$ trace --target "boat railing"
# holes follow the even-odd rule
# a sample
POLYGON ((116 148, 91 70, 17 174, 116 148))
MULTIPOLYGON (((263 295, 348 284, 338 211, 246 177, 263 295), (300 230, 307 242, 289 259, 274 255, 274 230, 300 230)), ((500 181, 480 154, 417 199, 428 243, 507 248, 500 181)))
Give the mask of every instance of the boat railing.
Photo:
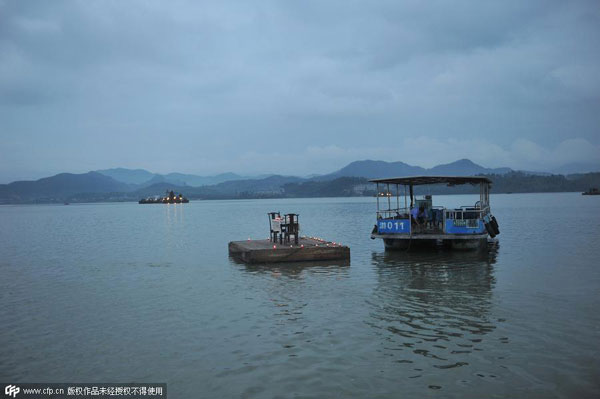
MULTIPOLYGON (((441 219, 442 215, 446 219, 482 219, 485 215, 489 214, 489 207, 482 208, 470 206, 463 206, 453 209, 446 208, 442 206, 432 206, 428 211, 428 217, 431 218, 441 219)), ((401 207, 403 208, 396 208, 381 210, 377 211, 377 219, 398 219, 409 218, 410 214, 410 208, 401 207)))
POLYGON ((404 219, 409 218, 410 213, 410 209, 408 208, 395 208, 391 209, 381 210, 377 211, 377 219, 404 219))
POLYGON ((485 208, 466 206, 461 206, 460 208, 452 209, 444 209, 444 218, 447 219, 463 220, 464 219, 485 219, 483 218, 491 212, 489 206, 483 207, 485 208))
MULTIPOLYGON (((442 234, 446 233, 446 220, 453 220, 452 225, 458 227, 463 226, 469 228, 476 228, 480 226, 479 221, 485 218, 490 212, 489 206, 482 207, 476 206, 463 206, 453 209, 440 206, 434 206, 427 210, 427 217, 419 222, 415 221, 411 221, 411 228, 412 234, 442 234)), ((389 220, 411 219, 410 212, 410 208, 405 207, 388 209, 377 211, 377 218, 389 220)))

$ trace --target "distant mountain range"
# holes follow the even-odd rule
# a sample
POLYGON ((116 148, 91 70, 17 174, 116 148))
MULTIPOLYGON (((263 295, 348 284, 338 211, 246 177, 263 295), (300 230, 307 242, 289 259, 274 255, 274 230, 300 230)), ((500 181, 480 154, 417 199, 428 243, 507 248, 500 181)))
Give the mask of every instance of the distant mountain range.
POLYGON ((218 184, 226 181, 244 179, 242 176, 232 173, 225 173, 212 176, 200 176, 191 174, 171 173, 164 175, 150 172, 143 169, 136 169, 115 168, 95 171, 121 182, 129 184, 144 185, 146 186, 163 182, 184 186, 190 186, 197 187, 218 184))
POLYGON ((459 176, 483 174, 503 174, 513 171, 509 168, 500 168, 492 169, 483 167, 467 159, 462 159, 451 163, 439 165, 429 169, 411 165, 401 162, 390 162, 369 160, 357 161, 351 163, 339 170, 330 174, 315 177, 314 180, 329 180, 341 177, 354 177, 377 178, 406 176, 423 175, 455 175, 459 176))
POLYGON ((96 172, 89 172, 82 174, 63 173, 50 177, 44 178, 34 181, 19 181, 8 184, 4 184, 0 185, 0 203, 8 203, 31 202, 41 201, 46 202, 59 202, 64 199, 79 193, 99 193, 122 192, 129 192, 136 189, 130 185, 118 181, 112 178, 96 172))
MULTIPOLYGON (((338 171, 324 175, 317 175, 306 178, 291 176, 270 175, 253 178, 243 177, 233 173, 226 173, 213 176, 201 176, 181 173, 157 174, 141 169, 128 169, 120 168, 100 170, 81 174, 64 173, 34 181, 19 181, 8 184, 0 184, 0 203, 35 203, 105 201, 129 201, 160 194, 172 189, 191 198, 254 198, 292 196, 302 196, 310 188, 310 195, 351 195, 367 195, 369 189, 367 179, 415 175, 455 175, 459 176, 484 174, 498 177, 506 187, 510 187, 506 182, 518 175, 520 182, 527 182, 521 176, 553 177, 530 172, 516 173, 509 168, 486 168, 467 159, 462 159, 451 163, 439 165, 429 169, 398 162, 367 160, 353 162, 338 171), (334 189, 324 187, 322 183, 335 180, 334 189)), ((553 184, 551 179, 535 187, 541 187, 547 191, 553 184)), ((565 183, 561 180, 562 187, 576 187, 565 183)), ((585 184, 596 181, 587 179, 585 184)))
MULTIPOLYGON (((353 162, 341 169, 332 173, 323 175, 314 175, 304 179, 320 181, 326 181, 341 177, 363 177, 368 178, 416 175, 464 175, 487 174, 502 174, 510 172, 511 168, 499 168, 493 169, 482 167, 467 159, 463 159, 447 164, 439 165, 429 169, 411 165, 401 162, 391 162, 367 160, 353 162)), ((203 176, 179 173, 159 174, 142 169, 114 168, 110 169, 98 170, 96 172, 112 178, 120 182, 145 187, 160 183, 167 183, 179 186, 187 186, 196 187, 209 186, 231 181, 258 180, 271 176, 267 175, 256 177, 241 176, 234 173, 225 173, 212 176, 203 176)), ((290 182, 295 179, 302 179, 295 177, 290 177, 290 182)))
POLYGON ((600 171, 600 163, 570 163, 554 169, 551 172, 554 174, 561 174, 565 175, 572 174, 578 174, 583 173, 596 172, 600 171))

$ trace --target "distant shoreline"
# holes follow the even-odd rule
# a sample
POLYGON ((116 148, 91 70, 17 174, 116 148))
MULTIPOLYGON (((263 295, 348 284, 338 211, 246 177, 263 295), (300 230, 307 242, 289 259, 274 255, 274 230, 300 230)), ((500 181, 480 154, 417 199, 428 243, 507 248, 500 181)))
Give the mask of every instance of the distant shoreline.
MULTIPOLYGON (((177 185, 165 182, 156 183, 148 186, 140 186, 123 183, 95 172, 80 175, 64 174, 31 182, 17 182, 6 185, 0 185, 0 204, 39 204, 136 202, 143 198, 153 197, 171 191, 181 194, 191 200, 279 199, 286 198, 314 198, 367 197, 376 195, 379 188, 366 177, 339 177, 329 180, 309 179, 300 179, 296 177, 274 176, 258 179, 230 181, 208 186, 199 186, 177 185)), ((540 176, 517 172, 502 174, 478 175, 488 177, 492 182, 492 193, 501 194, 567 192, 581 192, 600 187, 600 172, 564 176, 560 175, 540 176)), ((425 187, 415 186, 414 191, 416 195, 428 194, 437 195, 478 193, 478 188, 470 185, 450 187, 442 184, 425 187)), ((385 186, 380 185, 379 190, 386 190, 385 186)), ((395 193, 395 187, 390 187, 391 191, 395 193)))
MULTIPOLYGON (((282 200, 305 199, 317 199, 358 198, 375 198, 375 196, 339 196, 285 197, 236 198, 190 198, 190 202, 221 201, 233 201, 256 200, 273 200, 277 199, 282 200)), ((62 202, 30 202, 0 203, 0 206, 28 206, 43 205, 64 206, 94 204, 108 204, 131 203, 137 204, 137 200, 107 200, 76 202, 71 202, 67 205, 62 202)), ((530 192, 499 192, 497 193, 491 192, 490 195, 508 195, 531 194, 581 194, 581 191, 532 191, 530 192)), ((476 195, 479 193, 473 192, 471 193, 447 193, 431 194, 438 196, 457 196, 476 195)), ((184 204, 158 204, 154 207, 159 207, 158 205, 186 205, 184 204)))

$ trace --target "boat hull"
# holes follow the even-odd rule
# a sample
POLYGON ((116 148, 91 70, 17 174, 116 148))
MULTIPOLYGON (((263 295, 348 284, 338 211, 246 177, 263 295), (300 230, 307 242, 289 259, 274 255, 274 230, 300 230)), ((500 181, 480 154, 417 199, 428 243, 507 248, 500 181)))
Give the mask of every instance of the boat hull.
POLYGON ((384 245, 386 250, 397 250, 420 249, 424 249, 436 247, 442 245, 446 248, 454 250, 477 250, 486 246, 488 239, 488 234, 456 235, 441 234, 431 235, 423 234, 410 236, 408 235, 392 235, 372 234, 371 239, 379 238, 383 239, 384 245))
POLYGON ((449 245, 451 249, 456 250, 477 250, 486 246, 487 244, 487 237, 482 239, 462 240, 448 240, 449 242, 443 244, 449 245))

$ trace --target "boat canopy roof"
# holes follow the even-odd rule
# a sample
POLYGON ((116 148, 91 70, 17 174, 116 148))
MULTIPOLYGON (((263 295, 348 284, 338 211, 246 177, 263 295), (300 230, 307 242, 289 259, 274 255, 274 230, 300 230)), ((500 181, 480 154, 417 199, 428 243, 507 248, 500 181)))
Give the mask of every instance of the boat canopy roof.
POLYGON ((412 185, 444 184, 445 183, 449 185, 476 184, 485 184, 483 183, 491 184, 491 180, 483 176, 412 176, 408 177, 401 177, 389 178, 371 179, 369 182, 389 184, 412 185))

